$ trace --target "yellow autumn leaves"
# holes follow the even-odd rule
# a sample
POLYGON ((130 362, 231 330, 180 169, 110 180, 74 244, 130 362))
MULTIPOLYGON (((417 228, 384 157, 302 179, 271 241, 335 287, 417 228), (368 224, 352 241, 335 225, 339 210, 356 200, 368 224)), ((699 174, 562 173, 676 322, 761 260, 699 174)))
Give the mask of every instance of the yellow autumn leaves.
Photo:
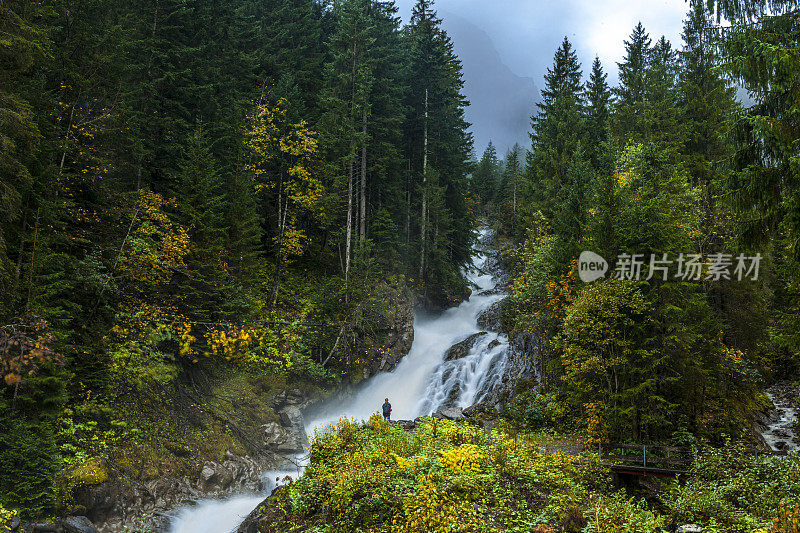
POLYGON ((322 217, 321 203, 325 190, 319 171, 320 161, 318 149, 317 133, 311 130, 305 121, 294 122, 287 116, 288 102, 281 97, 276 104, 260 103, 251 118, 251 125, 248 131, 246 144, 254 158, 246 165, 246 169, 253 174, 256 180, 255 191, 261 194, 269 193, 277 197, 279 230, 274 242, 280 249, 283 257, 289 258, 303 255, 308 239, 304 231, 299 227, 299 219, 304 216, 322 217))

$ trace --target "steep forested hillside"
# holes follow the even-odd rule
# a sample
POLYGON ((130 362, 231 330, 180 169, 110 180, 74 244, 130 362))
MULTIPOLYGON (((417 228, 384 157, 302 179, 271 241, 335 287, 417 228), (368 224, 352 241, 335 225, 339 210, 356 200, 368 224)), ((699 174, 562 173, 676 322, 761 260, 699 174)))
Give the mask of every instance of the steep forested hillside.
POLYGON ((355 375, 379 355, 396 300, 416 297, 432 309, 446 307, 468 292, 459 269, 469 256, 474 224, 466 183, 471 142, 465 121, 460 62, 429 1, 420 1, 409 24, 402 27, 392 1, 350 0, 330 4, 313 0, 99 1, 3 2, 0 8, 0 169, 0 345, 2 360, 0 501, 33 517, 56 506, 53 479, 57 471, 98 450, 96 440, 128 439, 139 428, 123 410, 133 397, 166 408, 178 390, 202 388, 207 372, 231 371, 327 387, 355 375))
POLYGON ((752 414, 771 408, 764 385, 799 380, 800 346, 800 4, 797 0, 693 0, 688 2, 681 44, 651 34, 640 22, 626 38, 615 87, 599 60, 582 66, 568 37, 556 48, 531 125, 531 143, 499 155, 491 142, 476 162, 465 113, 461 64, 431 0, 418 0, 404 25, 392 0, 0 0, 0 463, 0 532, 18 514, 24 521, 84 513, 90 502, 105 521, 146 491, 160 511, 182 502, 184 488, 203 498, 257 485, 266 466, 245 455, 304 451, 302 407, 396 365, 412 344, 414 306, 438 313, 471 295, 463 270, 471 261, 477 225, 489 225, 510 280, 486 291, 499 300, 483 324, 537 379, 504 379, 492 405, 476 406, 478 425, 420 420, 399 428, 374 417, 367 425, 345 420, 313 443, 307 476, 274 496, 261 529, 332 531, 657 531, 670 520, 698 520, 710 531, 797 531, 797 459, 763 462, 750 452, 759 439, 752 414), (688 484, 658 485, 648 507, 614 488, 594 449, 611 442, 703 447, 688 484), (538 449, 552 432, 566 433, 583 455, 570 457, 538 449), (90 490, 112 477, 129 487, 99 503, 90 490))
POLYGON ((490 144, 473 174, 474 190, 510 241, 507 254, 517 270, 504 318, 516 334, 537 333, 542 383, 537 392, 518 398, 520 412, 531 424, 587 428, 589 438, 599 442, 624 440, 722 443, 725 438, 748 434, 751 411, 762 403, 762 384, 798 376, 798 208, 797 125, 794 119, 800 93, 797 32, 799 20, 796 1, 784 3, 767 16, 759 3, 695 3, 687 13, 680 46, 653 36, 639 23, 626 40, 617 87, 611 87, 598 59, 584 71, 568 38, 563 39, 547 72, 539 110, 532 120, 532 145, 523 166, 518 148, 499 162, 490 144), (583 260, 588 250, 606 261, 604 275, 583 281, 593 266, 583 260), (737 86, 748 91, 752 105, 736 99, 737 86))

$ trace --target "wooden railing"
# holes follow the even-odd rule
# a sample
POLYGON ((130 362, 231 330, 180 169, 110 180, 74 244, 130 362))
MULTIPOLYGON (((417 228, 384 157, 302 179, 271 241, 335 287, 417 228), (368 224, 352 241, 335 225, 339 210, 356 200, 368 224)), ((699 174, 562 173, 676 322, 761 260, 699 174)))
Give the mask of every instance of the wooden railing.
POLYGON ((628 464, 645 467, 669 467, 673 468, 680 467, 689 468, 696 458, 696 448, 685 447, 648 445, 608 444, 600 447, 600 454, 602 459, 610 462, 628 464))

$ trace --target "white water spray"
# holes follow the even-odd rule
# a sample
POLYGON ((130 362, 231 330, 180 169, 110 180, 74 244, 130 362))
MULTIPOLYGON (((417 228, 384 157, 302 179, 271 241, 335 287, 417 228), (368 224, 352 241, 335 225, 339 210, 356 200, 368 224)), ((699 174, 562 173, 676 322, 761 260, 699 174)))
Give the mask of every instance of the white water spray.
POLYGON ((198 501, 196 505, 183 507, 177 510, 170 526, 169 533, 232 533, 256 507, 279 485, 289 481, 288 477, 292 479, 297 479, 296 472, 280 471, 270 471, 264 473, 262 477, 266 492, 259 494, 255 493, 236 495, 226 499, 211 499, 198 501))

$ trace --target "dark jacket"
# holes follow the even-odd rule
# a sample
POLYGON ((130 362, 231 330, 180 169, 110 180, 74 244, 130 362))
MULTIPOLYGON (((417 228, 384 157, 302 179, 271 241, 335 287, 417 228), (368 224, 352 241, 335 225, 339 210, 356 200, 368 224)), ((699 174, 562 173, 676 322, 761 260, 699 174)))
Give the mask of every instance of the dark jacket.
POLYGON ((383 413, 384 416, 388 416, 391 412, 391 405, 389 402, 385 402, 382 407, 383 413))

